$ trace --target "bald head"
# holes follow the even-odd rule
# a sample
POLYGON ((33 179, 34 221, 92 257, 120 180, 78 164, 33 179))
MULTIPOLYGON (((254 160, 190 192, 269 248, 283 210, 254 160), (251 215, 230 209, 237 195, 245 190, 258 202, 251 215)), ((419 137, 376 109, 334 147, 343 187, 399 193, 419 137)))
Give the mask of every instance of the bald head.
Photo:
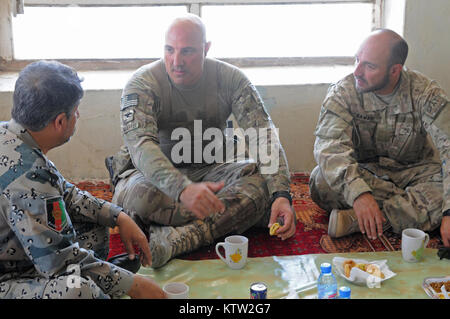
POLYGON ((201 42, 206 43, 206 29, 204 24, 202 20, 196 15, 188 13, 173 20, 169 26, 166 32, 166 38, 175 29, 179 29, 179 28, 183 29, 188 30, 198 36, 201 42))
POLYGON ((363 43, 363 44, 369 41, 373 44, 377 46, 386 54, 388 67, 395 64, 399 64, 404 65, 408 54, 408 46, 406 42, 400 35, 393 31, 389 29, 377 29, 369 35, 363 43))
POLYGON ((191 14, 187 14, 175 19, 169 26, 165 36, 165 51, 164 58, 166 70, 173 83, 185 87, 191 87, 197 84, 202 76, 204 67, 204 61, 210 46, 210 42, 206 42, 206 36, 205 27, 202 21, 198 16, 191 14))

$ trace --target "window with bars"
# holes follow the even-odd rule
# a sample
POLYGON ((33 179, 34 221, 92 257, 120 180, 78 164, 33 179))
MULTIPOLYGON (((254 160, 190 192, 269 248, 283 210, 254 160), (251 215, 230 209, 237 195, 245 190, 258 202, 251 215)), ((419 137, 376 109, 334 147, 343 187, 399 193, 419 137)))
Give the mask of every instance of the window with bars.
MULTIPOLYGON (((167 25, 173 18, 186 12, 190 12, 201 16, 206 26, 207 38, 212 44, 209 55, 232 63, 239 66, 275 66, 310 64, 351 64, 357 47, 363 38, 373 29, 380 26, 381 1, 326 0, 238 1, 197 0, 187 1, 170 0, 166 1, 144 0, 125 1, 117 0, 81 0, 75 1, 57 0, 24 0, 23 14, 11 15, 10 32, 10 56, 1 56, 3 64, 15 65, 20 69, 23 63, 40 59, 56 59, 84 65, 88 68, 132 68, 163 56, 164 33, 167 25)), ((2 31, 0 37, 9 36, 2 31)), ((4 38, 2 44, 9 43, 4 38)))

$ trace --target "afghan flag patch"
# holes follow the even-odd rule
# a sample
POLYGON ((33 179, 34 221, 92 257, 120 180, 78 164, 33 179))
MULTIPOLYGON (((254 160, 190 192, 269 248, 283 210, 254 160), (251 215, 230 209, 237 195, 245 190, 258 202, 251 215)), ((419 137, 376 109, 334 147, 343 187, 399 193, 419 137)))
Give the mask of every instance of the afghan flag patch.
POLYGON ((65 208, 65 204, 61 197, 55 197, 46 199, 47 219, 47 225, 52 229, 60 233, 68 223, 67 218, 67 213, 65 208))

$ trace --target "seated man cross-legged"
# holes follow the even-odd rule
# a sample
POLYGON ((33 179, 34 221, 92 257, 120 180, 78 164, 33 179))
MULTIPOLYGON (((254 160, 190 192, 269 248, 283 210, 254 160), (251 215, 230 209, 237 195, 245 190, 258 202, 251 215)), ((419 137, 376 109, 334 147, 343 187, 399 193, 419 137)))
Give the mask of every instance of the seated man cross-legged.
POLYGON ((428 232, 439 228, 444 246, 450 247, 450 105, 448 97, 438 84, 421 73, 407 69, 404 65, 408 51, 408 45, 402 37, 387 28, 373 32, 361 45, 357 53, 354 72, 331 86, 323 103, 315 133, 314 156, 318 164, 311 173, 310 188, 312 199, 321 207, 330 213, 328 232, 331 237, 337 238, 356 232, 366 233, 373 240, 388 228, 399 234, 406 228, 418 228, 428 232))
MULTIPOLYGON (((152 254, 152 267, 161 267, 174 257, 213 243, 215 239, 231 233, 241 233, 255 225, 269 227, 279 220, 283 224, 276 235, 283 240, 295 234, 295 215, 291 205, 289 173, 285 156, 272 122, 256 89, 238 68, 218 60, 206 57, 211 42, 206 42, 205 27, 200 18, 194 15, 187 15, 174 20, 168 29, 165 37, 164 58, 137 70, 124 88, 121 103, 121 128, 124 144, 118 154, 105 160, 111 174, 114 191, 113 202, 125 209, 148 235, 152 254), (252 129, 269 133, 268 146, 277 146, 271 156, 277 160, 274 170, 264 172, 260 161, 251 159, 222 161, 218 160, 209 161, 206 155, 210 141, 205 136, 211 132, 222 132, 232 113, 241 129, 245 130, 252 129), (183 152, 179 151, 181 142, 186 142, 182 148, 183 152), (179 136, 185 137, 185 141, 178 141, 179 136)), ((258 141, 265 140, 259 136, 258 141)))

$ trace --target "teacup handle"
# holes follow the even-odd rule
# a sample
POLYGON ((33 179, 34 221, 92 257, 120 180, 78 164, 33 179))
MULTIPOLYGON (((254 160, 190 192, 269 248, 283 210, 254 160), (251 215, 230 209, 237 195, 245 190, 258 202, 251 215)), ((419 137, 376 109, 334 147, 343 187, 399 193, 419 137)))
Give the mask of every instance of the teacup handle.
POLYGON ((424 246, 424 248, 426 248, 429 242, 429 238, 430 240, 429 235, 428 233, 425 233, 424 246))
POLYGON ((221 247, 222 246, 225 250, 225 244, 224 242, 221 242, 217 243, 215 248, 216 252, 216 253, 219 257, 220 259, 226 263, 227 263, 227 261, 224 257, 224 256, 221 255, 219 251, 219 247, 221 247))

